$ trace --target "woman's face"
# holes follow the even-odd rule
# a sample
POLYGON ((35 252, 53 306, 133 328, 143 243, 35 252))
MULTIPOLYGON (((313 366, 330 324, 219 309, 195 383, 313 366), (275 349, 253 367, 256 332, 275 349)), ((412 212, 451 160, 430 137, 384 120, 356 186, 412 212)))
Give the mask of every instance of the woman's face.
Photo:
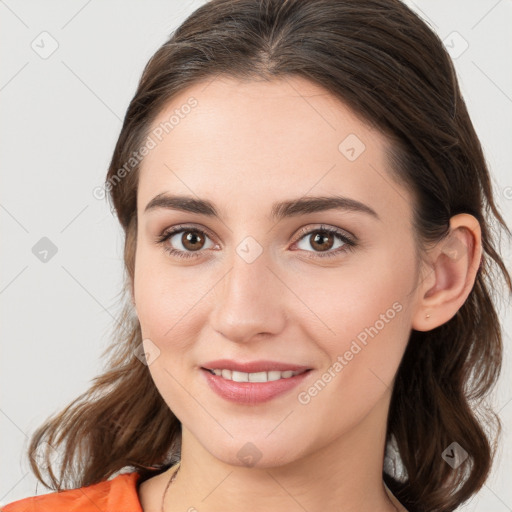
POLYGON ((409 336, 418 296, 416 256, 413 237, 410 193, 392 179, 386 157, 386 142, 382 134, 368 127, 345 106, 317 86, 298 77, 269 82, 239 82, 223 76, 191 87, 173 99, 153 124, 140 174, 138 194, 138 227, 134 295, 150 371, 159 392, 185 428, 212 456, 238 466, 250 459, 260 467, 287 463, 321 448, 357 428, 373 409, 387 410, 393 380, 409 336), (228 367, 229 363, 208 364, 223 358, 236 364, 267 361, 240 374, 216 376, 202 368, 228 367), (309 369, 303 375, 288 378, 277 370, 283 364, 309 369), (165 197, 190 198, 188 211, 165 197), (156 242, 173 228, 184 229, 161 243, 156 242), (243 383, 229 382, 230 378, 251 380, 243 383))

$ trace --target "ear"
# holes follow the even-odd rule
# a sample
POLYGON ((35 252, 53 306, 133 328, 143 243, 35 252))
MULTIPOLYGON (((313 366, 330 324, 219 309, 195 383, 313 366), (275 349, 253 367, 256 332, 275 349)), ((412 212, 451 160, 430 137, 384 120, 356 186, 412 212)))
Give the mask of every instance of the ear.
POLYGON ((482 257, 481 233, 480 224, 474 216, 467 214, 457 214, 450 219, 450 234, 429 251, 428 258, 430 265, 418 289, 418 301, 413 318, 412 328, 419 331, 429 331, 449 321, 457 312, 466 300, 473 287, 482 257))

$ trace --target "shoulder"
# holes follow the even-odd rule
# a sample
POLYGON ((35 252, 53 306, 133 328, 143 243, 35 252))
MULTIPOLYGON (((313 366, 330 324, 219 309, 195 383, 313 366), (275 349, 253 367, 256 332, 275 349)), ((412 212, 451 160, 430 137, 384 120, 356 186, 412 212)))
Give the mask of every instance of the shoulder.
POLYGON ((101 510, 112 512, 143 512, 137 491, 137 483, 140 477, 138 472, 119 474, 110 480, 106 480, 89 486, 25 498, 8 504, 1 508, 1 512, 97 512, 101 510))

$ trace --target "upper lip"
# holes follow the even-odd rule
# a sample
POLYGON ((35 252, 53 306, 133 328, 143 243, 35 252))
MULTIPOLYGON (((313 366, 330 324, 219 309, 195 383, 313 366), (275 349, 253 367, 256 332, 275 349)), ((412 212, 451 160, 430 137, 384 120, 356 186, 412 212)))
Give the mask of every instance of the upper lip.
POLYGON ((213 370, 214 369, 224 369, 249 373, 275 371, 299 371, 311 369, 310 367, 306 366, 267 360, 261 360, 245 362, 240 362, 227 359, 221 359, 212 361, 201 364, 202 368, 213 370))

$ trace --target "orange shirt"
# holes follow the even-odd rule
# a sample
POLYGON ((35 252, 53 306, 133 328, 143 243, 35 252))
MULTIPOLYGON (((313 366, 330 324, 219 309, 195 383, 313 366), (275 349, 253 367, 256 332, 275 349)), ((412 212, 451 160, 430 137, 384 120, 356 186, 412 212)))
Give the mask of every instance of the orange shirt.
POLYGON ((136 472, 120 474, 112 479, 103 481, 89 486, 25 498, 8 504, 2 508, 0 512, 144 512, 138 496, 137 483, 141 475, 136 472))
MULTIPOLYGON (((76 489, 54 492, 43 495, 25 498, 8 504, 1 508, 0 512, 144 512, 138 496, 137 484, 141 475, 136 472, 119 474, 111 480, 102 481, 96 484, 76 489)), ((388 487, 384 484, 387 494, 400 512, 408 512, 391 492, 388 487)))

